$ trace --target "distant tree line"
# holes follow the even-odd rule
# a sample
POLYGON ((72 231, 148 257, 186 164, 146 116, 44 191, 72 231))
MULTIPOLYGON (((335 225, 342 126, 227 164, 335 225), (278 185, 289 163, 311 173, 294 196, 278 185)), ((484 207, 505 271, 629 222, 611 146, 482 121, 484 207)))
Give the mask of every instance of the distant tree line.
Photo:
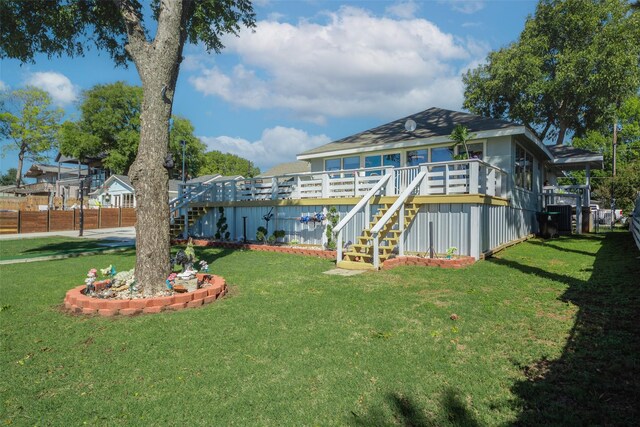
MULTIPOLYGON (((79 108, 81 116, 76 120, 70 120, 60 123, 63 113, 62 109, 53 107, 48 93, 40 89, 33 87, 12 91, 5 91, 0 98, 0 136, 14 143, 3 146, 3 157, 12 151, 18 151, 18 168, 8 171, 2 178, 2 182, 20 185, 22 180, 23 161, 46 162, 46 154, 53 149, 58 149, 63 155, 79 159, 100 158, 105 168, 116 174, 127 174, 136 156, 140 139, 140 118, 143 88, 120 82, 110 84, 97 85, 83 92, 79 108), (12 178, 7 177, 11 172, 12 178)), ((172 116, 170 127, 169 152, 175 162, 171 173, 175 179, 181 177, 183 148, 180 141, 185 141, 186 176, 190 178, 206 174, 241 175, 251 178, 261 172, 251 161, 232 154, 206 150, 206 146, 194 134, 194 126, 188 119, 180 116, 172 116)))

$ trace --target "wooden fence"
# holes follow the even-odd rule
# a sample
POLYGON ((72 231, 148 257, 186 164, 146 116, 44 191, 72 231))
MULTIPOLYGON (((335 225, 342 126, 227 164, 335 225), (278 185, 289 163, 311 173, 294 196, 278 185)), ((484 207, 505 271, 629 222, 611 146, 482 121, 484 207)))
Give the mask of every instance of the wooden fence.
MULTIPOLYGON (((80 209, 64 211, 60 210, 38 211, 8 211, 0 212, 0 234, 10 234, 55 231, 79 230, 80 209)), ((88 229, 125 227, 135 225, 136 215, 134 208, 102 208, 98 209, 85 209, 83 228, 88 229)))

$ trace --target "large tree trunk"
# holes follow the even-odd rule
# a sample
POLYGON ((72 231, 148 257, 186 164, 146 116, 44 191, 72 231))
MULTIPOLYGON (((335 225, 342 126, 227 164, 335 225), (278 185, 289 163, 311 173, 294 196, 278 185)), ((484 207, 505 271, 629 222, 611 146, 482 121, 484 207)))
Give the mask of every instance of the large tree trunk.
POLYGON ((170 272, 170 252, 168 186, 168 173, 164 166, 164 161, 168 150, 169 138, 168 127, 171 114, 173 99, 185 37, 183 1, 178 0, 161 3, 162 7, 158 21, 158 27, 154 41, 149 44, 135 15, 130 12, 125 2, 117 2, 128 25, 129 39, 127 50, 133 59, 142 81, 143 89, 140 140, 137 156, 129 171, 129 176, 136 193, 136 283, 147 293, 156 294, 165 288, 165 280, 170 272))
POLYGON ((564 123, 560 123, 560 125, 556 142, 556 145, 562 145, 564 141, 564 139, 566 135, 567 127, 564 123))

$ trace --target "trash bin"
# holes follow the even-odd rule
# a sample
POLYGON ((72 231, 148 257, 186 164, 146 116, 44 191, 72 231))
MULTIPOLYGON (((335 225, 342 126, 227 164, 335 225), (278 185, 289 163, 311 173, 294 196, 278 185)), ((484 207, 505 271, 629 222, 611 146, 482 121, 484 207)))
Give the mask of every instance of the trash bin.
POLYGON ((558 236, 558 222, 560 214, 559 212, 537 212, 537 218, 539 225, 539 235, 544 238, 552 238, 558 236))

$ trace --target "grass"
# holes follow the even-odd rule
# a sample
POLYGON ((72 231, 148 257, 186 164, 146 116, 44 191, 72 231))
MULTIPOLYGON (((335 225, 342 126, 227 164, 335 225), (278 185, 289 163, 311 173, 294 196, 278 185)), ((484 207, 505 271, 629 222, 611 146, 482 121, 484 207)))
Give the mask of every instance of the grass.
POLYGON ((108 240, 64 237, 45 237, 43 238, 27 238, 12 240, 0 240, 0 261, 27 258, 91 251, 113 249, 103 245, 108 240))
POLYGON ((0 281, 1 354, 0 422, 15 425, 348 425, 454 425, 633 424, 638 416, 640 333, 638 329, 638 252, 627 233, 615 232, 604 235, 526 242, 504 251, 495 258, 458 271, 409 267, 349 277, 323 275, 334 266, 330 261, 282 254, 211 249, 198 250, 198 255, 210 262, 211 270, 227 278, 231 293, 220 301, 200 309, 131 318, 90 318, 69 316, 58 311, 66 290, 82 282, 87 269, 113 264, 121 271, 134 265, 133 253, 95 256, 2 267, 0 281))

